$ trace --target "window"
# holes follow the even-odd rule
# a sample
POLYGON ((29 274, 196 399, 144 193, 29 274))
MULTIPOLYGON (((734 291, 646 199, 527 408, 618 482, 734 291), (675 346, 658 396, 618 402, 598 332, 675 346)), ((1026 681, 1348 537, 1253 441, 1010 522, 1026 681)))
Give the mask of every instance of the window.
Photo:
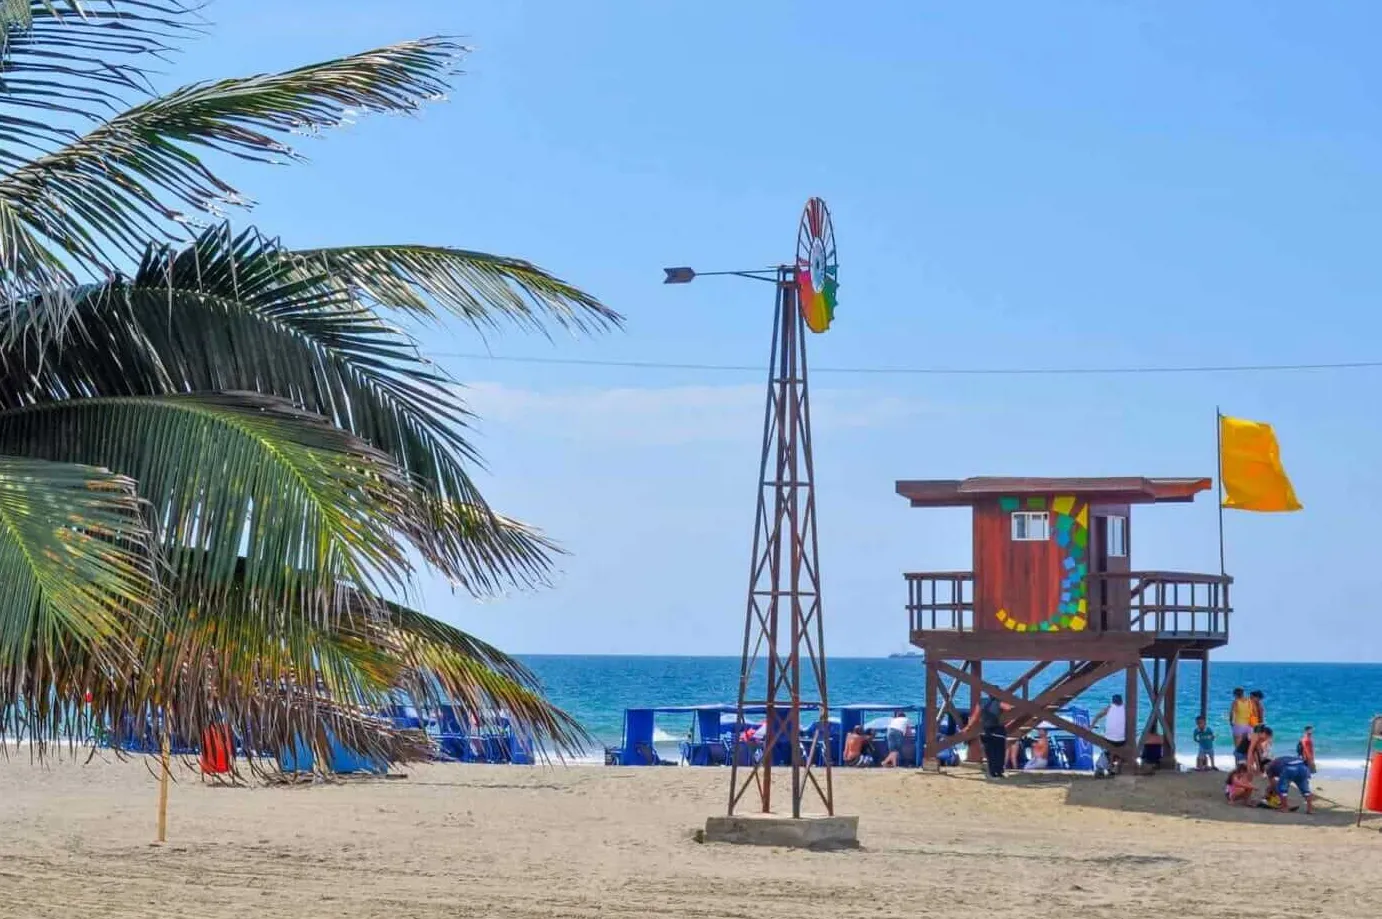
POLYGON ((1127 533, 1127 518, 1120 516, 1111 516, 1106 518, 1107 524, 1107 556, 1111 558, 1122 558, 1128 556, 1127 533))
POLYGON ((1013 512, 1012 517, 1012 541, 1044 541, 1049 539, 1049 518, 1047 512, 1013 512))

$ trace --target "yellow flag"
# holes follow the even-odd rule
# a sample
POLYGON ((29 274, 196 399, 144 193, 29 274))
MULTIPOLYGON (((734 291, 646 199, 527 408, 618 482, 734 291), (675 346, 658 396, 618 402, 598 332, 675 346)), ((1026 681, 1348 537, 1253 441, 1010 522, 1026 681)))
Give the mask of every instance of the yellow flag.
POLYGON ((1283 512, 1296 511, 1302 508, 1281 462, 1278 443, 1274 431, 1269 424, 1228 417, 1220 415, 1220 475, 1224 494, 1223 507, 1260 512, 1283 512))

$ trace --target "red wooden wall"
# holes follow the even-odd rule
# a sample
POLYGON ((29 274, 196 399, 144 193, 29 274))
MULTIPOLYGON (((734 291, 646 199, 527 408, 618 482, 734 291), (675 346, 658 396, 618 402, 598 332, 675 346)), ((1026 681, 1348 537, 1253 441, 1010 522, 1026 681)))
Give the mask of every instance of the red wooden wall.
POLYGON ((1083 631, 1088 625, 1090 549, 1090 516, 1087 502, 1070 496, 1049 495, 994 498, 974 506, 975 628, 981 630, 1043 631, 1083 631), (1013 511, 1047 511, 1050 531, 1046 541, 1015 541, 1011 539, 1013 511))

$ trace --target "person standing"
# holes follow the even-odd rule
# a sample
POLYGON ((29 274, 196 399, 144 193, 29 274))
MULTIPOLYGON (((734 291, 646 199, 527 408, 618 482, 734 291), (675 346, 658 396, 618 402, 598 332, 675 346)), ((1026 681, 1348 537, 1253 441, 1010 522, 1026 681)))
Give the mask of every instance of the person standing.
POLYGON ((1235 749, 1243 738, 1252 734, 1254 726, 1252 722, 1253 714, 1252 702, 1246 696, 1245 691, 1242 687, 1238 687, 1233 690, 1233 697, 1229 711, 1229 720, 1235 749))
POLYGON ((1002 717, 1005 706, 995 697, 988 695, 974 712, 967 727, 971 728, 977 723, 980 729, 980 737, 987 773, 990 778, 1002 778, 1004 774, 1005 757, 1007 744, 1007 733, 1002 717))
POLYGON ((889 721, 886 734, 887 754, 881 765, 888 768, 899 766, 905 742, 910 727, 905 711, 897 710, 889 721))
POLYGON ((1250 725, 1254 728, 1266 724, 1264 694, 1262 690, 1254 690, 1249 694, 1250 714, 1250 725))
POLYGON ((1214 759, 1214 749, 1215 733, 1207 725, 1207 721, 1205 715, 1199 715, 1196 720, 1196 728, 1192 737, 1197 746, 1196 771, 1218 771, 1214 759))
POLYGON ((1296 748, 1298 756, 1307 764, 1310 774, 1314 775, 1317 771, 1315 756, 1312 726, 1307 725, 1304 729, 1296 748))

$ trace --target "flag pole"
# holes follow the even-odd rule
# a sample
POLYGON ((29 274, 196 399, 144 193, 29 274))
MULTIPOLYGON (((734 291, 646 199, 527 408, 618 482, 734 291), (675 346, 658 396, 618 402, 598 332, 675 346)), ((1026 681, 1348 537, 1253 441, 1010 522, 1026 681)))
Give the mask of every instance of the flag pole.
POLYGON ((1216 405, 1216 479, 1218 486, 1218 535, 1221 576, 1226 574, 1224 539, 1224 497, 1222 451, 1222 415, 1220 408, 1216 405))

